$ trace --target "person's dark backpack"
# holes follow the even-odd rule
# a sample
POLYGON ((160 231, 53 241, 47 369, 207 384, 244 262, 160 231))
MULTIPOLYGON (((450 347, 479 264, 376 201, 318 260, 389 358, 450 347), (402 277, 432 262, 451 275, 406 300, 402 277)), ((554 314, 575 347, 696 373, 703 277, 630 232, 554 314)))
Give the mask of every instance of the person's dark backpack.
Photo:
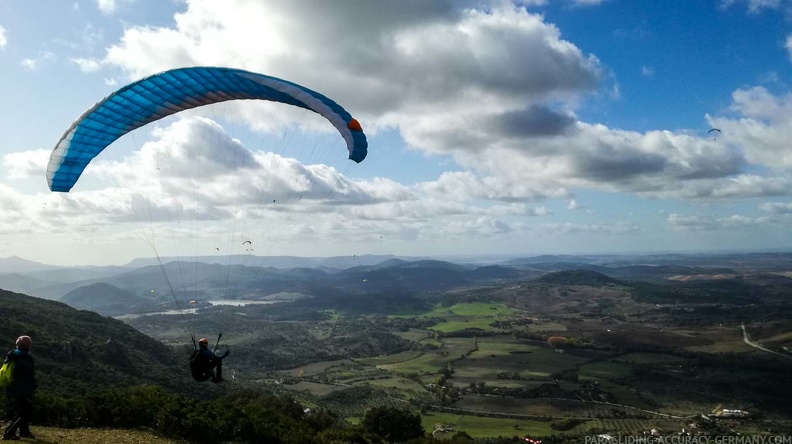
POLYGON ((190 357, 190 367, 192 376, 196 381, 201 382, 208 380, 212 376, 210 372, 210 364, 206 357, 200 354, 200 350, 195 350, 190 357))

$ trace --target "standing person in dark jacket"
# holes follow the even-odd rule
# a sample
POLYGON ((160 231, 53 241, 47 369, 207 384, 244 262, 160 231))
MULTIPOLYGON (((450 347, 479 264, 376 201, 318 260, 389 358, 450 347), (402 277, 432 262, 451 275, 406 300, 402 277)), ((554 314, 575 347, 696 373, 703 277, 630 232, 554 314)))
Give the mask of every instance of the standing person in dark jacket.
POLYGON ((5 358, 5 362, 13 362, 12 382, 6 388, 6 395, 10 405, 13 418, 3 435, 3 440, 17 440, 21 437, 34 438, 29 428, 29 424, 33 408, 33 394, 37 386, 35 378, 34 361, 29 352, 33 340, 28 336, 20 336, 16 341, 16 349, 9 352, 5 358), (19 436, 15 435, 18 429, 19 436))
POLYGON ((222 356, 217 356, 214 352, 208 349, 208 339, 202 338, 198 341, 199 349, 194 351, 190 363, 192 375, 195 380, 201 382, 211 379, 212 383, 218 383, 224 381, 222 377, 222 361, 229 353, 228 349, 222 356))

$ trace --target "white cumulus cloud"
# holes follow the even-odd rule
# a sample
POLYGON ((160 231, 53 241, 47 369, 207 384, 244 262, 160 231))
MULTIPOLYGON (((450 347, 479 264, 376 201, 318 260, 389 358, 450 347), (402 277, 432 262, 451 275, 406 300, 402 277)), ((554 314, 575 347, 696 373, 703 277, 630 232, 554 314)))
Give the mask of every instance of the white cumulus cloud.
POLYGON ((55 54, 50 51, 40 51, 36 57, 23 59, 20 63, 26 70, 33 71, 39 69, 42 65, 55 59, 55 54))

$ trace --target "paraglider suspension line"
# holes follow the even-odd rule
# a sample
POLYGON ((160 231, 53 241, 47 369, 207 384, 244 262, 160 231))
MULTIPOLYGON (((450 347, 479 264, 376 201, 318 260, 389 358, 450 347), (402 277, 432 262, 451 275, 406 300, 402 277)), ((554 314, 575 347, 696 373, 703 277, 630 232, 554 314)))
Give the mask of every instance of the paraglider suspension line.
POLYGON ((214 353, 216 354, 218 349, 220 338, 221 340, 222 334, 223 333, 219 333, 213 352, 214 353))

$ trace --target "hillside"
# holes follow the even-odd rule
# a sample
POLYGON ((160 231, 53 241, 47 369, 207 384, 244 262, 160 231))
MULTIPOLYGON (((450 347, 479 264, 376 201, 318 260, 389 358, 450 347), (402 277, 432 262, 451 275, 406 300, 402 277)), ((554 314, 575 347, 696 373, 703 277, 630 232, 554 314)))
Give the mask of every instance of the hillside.
POLYGON ((49 286, 56 285, 55 282, 43 279, 33 277, 29 275, 17 273, 9 273, 0 275, 0 289, 34 295, 40 297, 51 298, 50 293, 43 289, 49 286))
POLYGON ((4 322, 0 323, 0 340, 5 341, 6 348, 11 349, 16 337, 27 333, 33 340, 33 353, 36 360, 37 377, 42 390, 72 394, 91 388, 106 386, 123 386, 150 383, 182 391, 192 389, 188 385, 191 380, 185 370, 186 356, 180 356, 161 343, 144 335, 120 321, 103 317, 93 312, 76 310, 63 303, 40 299, 6 291, 0 291, 0 317, 4 322))
POLYGON ((584 270, 572 270, 570 271, 562 271, 549 273, 539 278, 538 281, 546 283, 569 285, 602 286, 612 284, 621 284, 618 280, 597 272, 584 270))
POLYGON ((72 307, 82 310, 94 311, 104 316, 114 316, 132 313, 145 312, 156 308, 156 299, 140 297, 130 292, 106 283, 98 283, 80 287, 66 294, 61 298, 61 302, 65 303, 72 307))

